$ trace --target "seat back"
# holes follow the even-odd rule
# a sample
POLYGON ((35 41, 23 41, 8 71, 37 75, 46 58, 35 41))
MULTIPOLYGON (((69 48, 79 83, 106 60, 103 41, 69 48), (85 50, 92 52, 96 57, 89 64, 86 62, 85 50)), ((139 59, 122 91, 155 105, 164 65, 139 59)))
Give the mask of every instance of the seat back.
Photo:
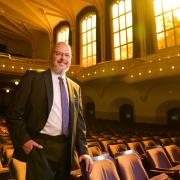
POLYGON ((172 141, 168 138, 160 138, 159 140, 162 146, 164 146, 172 144, 172 141))
POLYGON ((151 147, 146 150, 147 154, 149 157, 150 162, 154 169, 155 168, 171 168, 172 166, 164 150, 161 146, 153 146, 155 147, 151 147))
POLYGON ((169 139, 173 142, 172 143, 178 146, 180 146, 180 138, 176 137, 172 137, 169 139))
POLYGON ((137 151, 140 155, 142 155, 146 153, 141 143, 139 142, 129 142, 131 143, 127 143, 130 149, 137 151))
POLYGON ((108 151, 111 156, 114 157, 116 153, 123 151, 129 150, 128 149, 128 148, 126 144, 118 143, 111 143, 113 144, 108 144, 108 151))
POLYGON ((12 166, 13 170, 16 180, 25 180, 26 178, 26 163, 18 160, 14 158, 12 158, 12 166))
POLYGON ((142 141, 143 144, 145 148, 152 146, 155 146, 156 145, 155 141, 151 139, 152 140, 146 140, 142 141))
POLYGON ((165 149, 169 158, 171 161, 171 162, 178 161, 180 162, 180 149, 177 147, 179 146, 177 146, 173 144, 173 145, 164 146, 165 149))
POLYGON ((104 140, 100 141, 102 145, 103 149, 103 151, 108 152, 108 150, 107 145, 111 143, 114 143, 116 141, 111 139, 109 140, 104 140))
POLYGON ((127 139, 123 138, 119 138, 115 140, 117 141, 115 142, 120 143, 126 143, 127 139))
POLYGON ((107 154, 105 154, 98 156, 94 157, 93 156, 94 166, 91 173, 89 174, 86 172, 85 171, 83 167, 81 166, 83 174, 84 174, 86 180, 120 180, 115 164, 113 158, 111 157, 107 154))
POLYGON ((144 168, 140 158, 137 153, 133 153, 127 154, 129 153, 123 152, 125 153, 118 156, 116 156, 116 159, 119 171, 120 177, 123 180, 147 180, 149 179, 147 174, 144 168))
POLYGON ((88 152, 91 157, 98 156, 102 154, 102 152, 99 147, 95 145, 90 145, 92 146, 88 146, 88 152))

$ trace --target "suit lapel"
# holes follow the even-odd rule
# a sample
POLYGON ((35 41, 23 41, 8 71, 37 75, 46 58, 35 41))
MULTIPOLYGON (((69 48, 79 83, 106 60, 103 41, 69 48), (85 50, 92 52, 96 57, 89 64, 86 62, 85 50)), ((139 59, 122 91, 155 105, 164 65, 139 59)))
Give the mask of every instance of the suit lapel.
POLYGON ((50 69, 49 69, 44 73, 44 77, 46 89, 48 101, 48 113, 49 115, 52 106, 53 100, 53 91, 52 78, 50 69))
POLYGON ((73 126, 73 122, 74 112, 74 95, 73 91, 74 93, 73 86, 73 85, 70 79, 68 78, 67 77, 67 82, 69 93, 69 106, 70 120, 70 126, 72 131, 73 126))

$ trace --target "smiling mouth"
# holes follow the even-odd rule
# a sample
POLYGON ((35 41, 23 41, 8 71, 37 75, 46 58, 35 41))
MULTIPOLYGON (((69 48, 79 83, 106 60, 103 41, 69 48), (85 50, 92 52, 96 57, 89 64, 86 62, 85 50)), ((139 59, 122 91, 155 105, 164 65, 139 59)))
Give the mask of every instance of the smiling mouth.
POLYGON ((67 63, 62 61, 59 61, 56 63, 60 64, 67 65, 67 63))

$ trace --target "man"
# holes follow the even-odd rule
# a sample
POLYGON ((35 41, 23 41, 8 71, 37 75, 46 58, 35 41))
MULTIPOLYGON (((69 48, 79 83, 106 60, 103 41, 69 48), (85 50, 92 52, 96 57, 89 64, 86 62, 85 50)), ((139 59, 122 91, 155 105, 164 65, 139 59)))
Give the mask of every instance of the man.
POLYGON ((30 71, 26 73, 17 90, 12 101, 7 114, 7 121, 10 133, 11 133, 14 144, 14 158, 27 162, 26 175, 26 180, 66 180, 71 169, 74 165, 74 154, 77 150, 79 157, 79 161, 85 160, 86 164, 86 171, 91 172, 93 165, 92 159, 88 156, 86 141, 86 129, 83 117, 82 110, 81 94, 80 87, 74 82, 66 77, 65 73, 69 68, 71 64, 71 50, 70 46, 63 42, 61 42, 56 44, 52 51, 51 60, 51 68, 43 72, 38 72, 30 71))

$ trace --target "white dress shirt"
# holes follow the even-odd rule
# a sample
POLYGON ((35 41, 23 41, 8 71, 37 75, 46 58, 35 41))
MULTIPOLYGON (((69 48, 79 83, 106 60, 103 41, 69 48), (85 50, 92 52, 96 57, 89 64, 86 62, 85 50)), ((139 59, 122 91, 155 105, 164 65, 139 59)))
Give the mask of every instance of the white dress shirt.
MULTIPOLYGON (((53 102, 49 116, 47 121, 44 127, 40 132, 40 133, 49 135, 54 136, 63 134, 62 133, 62 114, 61 101, 60 86, 58 77, 61 75, 57 74, 51 70, 52 77, 53 89, 53 102)), ((68 97, 69 100, 69 95, 68 88, 66 80, 66 78, 65 73, 61 78, 63 79, 65 86, 68 97)))

